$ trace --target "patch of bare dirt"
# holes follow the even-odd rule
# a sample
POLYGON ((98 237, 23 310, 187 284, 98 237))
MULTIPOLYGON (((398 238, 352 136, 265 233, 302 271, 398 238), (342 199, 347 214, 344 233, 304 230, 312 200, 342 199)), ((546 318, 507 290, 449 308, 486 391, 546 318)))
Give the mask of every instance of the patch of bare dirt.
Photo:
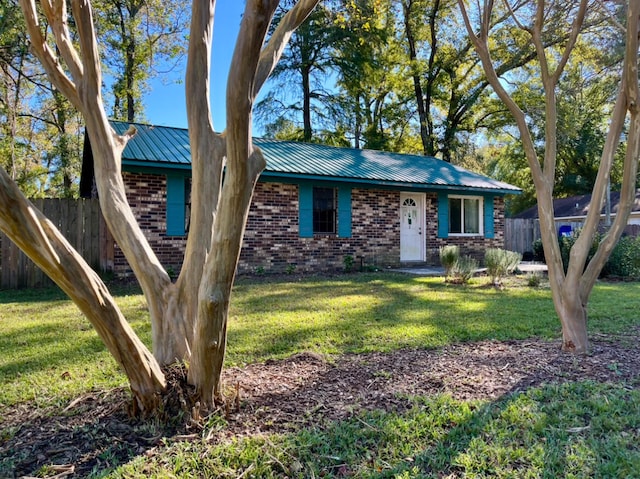
MULTIPOLYGON (((511 341, 489 341, 456 345, 437 350, 411 350, 343 356, 329 360, 311 353, 295 355, 285 360, 228 369, 224 380, 232 395, 239 389, 238 405, 232 400, 228 410, 220 409, 219 414, 226 418, 227 426, 209 437, 211 442, 266 432, 292 431, 298 428, 346 418, 363 409, 402 411, 411 406, 406 395, 431 395, 445 392, 461 400, 481 399, 492 400, 542 384, 580 380, 621 383, 634 388, 640 387, 640 354, 637 349, 638 330, 628 337, 592 336, 590 355, 579 358, 559 352, 559 343, 539 340, 511 341)), ((63 409, 36 409, 31 405, 23 405, 0 412, 3 422, 0 437, 0 473, 10 472, 9 477, 31 476, 46 470, 50 477, 84 477, 92 471, 108 468, 141 454, 150 454, 164 439, 179 440, 200 437, 206 432, 186 414, 180 421, 172 421, 169 426, 133 420, 127 414, 128 397, 124 390, 117 390, 87 395, 77 399, 63 409)))

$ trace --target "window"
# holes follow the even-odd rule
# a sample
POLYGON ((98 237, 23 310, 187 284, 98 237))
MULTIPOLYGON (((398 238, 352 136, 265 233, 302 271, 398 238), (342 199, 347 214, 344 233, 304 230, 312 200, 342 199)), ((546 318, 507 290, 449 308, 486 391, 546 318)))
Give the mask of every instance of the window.
POLYGON ((449 197, 449 234, 470 235, 478 235, 482 234, 483 225, 482 222, 482 213, 483 201, 481 197, 449 197))
MULTIPOLYGON (((301 238, 311 238, 315 235, 333 235, 343 238, 351 238, 352 230, 351 188, 342 185, 335 187, 321 186, 317 187, 307 182, 300 182, 299 187, 299 206, 298 210, 299 234, 301 238)), ((326 185, 325 182, 318 185, 326 185)))
POLYGON ((337 204, 336 197, 336 188, 323 188, 313 187, 313 233, 323 233, 336 234, 336 209, 337 204))

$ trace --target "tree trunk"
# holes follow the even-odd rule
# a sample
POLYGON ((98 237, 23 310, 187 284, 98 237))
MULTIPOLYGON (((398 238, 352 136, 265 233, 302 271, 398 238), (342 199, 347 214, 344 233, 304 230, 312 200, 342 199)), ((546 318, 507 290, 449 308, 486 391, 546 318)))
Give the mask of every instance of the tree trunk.
MULTIPOLYGON (((34 1, 20 0, 34 51, 54 84, 84 116, 94 156, 96 184, 105 221, 142 287, 150 313, 155 359, 134 334, 95 273, 88 268, 54 228, 19 195, 14 183, 0 190, 0 226, 79 306, 88 317, 128 376, 140 410, 151 411, 166 386, 159 366, 183 359, 190 359, 189 378, 196 387, 206 409, 220 392, 220 380, 226 345, 228 307, 253 189, 260 173, 266 164, 261 152, 252 146, 251 125, 252 108, 260 88, 272 71, 293 31, 303 22, 319 0, 299 0, 282 19, 265 48, 261 50, 278 1, 248 0, 229 76, 227 95, 227 115, 228 135, 214 133, 209 104, 209 65, 215 0, 194 0, 186 86, 193 174, 191 225, 184 264, 177 282, 173 285, 141 230, 127 201, 121 169, 121 156, 128 140, 136 133, 133 127, 123 135, 117 135, 108 122, 101 96, 101 74, 97 43, 89 0, 71 0, 80 50, 76 50, 67 27, 66 3, 43 2, 42 7, 65 65, 65 70, 43 36, 34 1), (221 180, 226 161, 224 188, 221 180)), ((4 173, 0 180, 10 184, 4 173)))
POLYGON ((252 146, 251 117, 254 99, 253 95, 262 44, 278 2, 268 5, 255 1, 247 4, 241 27, 247 34, 239 36, 234 53, 227 86, 227 162, 225 178, 214 223, 211 253, 207 256, 198 297, 198 308, 195 329, 193 353, 189 371, 189 381, 197 387, 201 401, 205 407, 213 404, 221 391, 221 374, 226 348, 227 320, 230 297, 254 186, 266 163, 260 151, 252 146))
MULTIPOLYGON (((312 138, 313 133, 311 119, 311 98, 310 75, 310 70, 308 66, 304 66, 302 70, 303 101, 303 141, 310 142, 312 138)), ((303 65, 305 61, 303 57, 303 65)))
MULTIPOLYGON (((447 162, 450 163, 452 159, 452 155, 454 151, 457 129, 457 125, 454 117, 456 112, 450 108, 447 115, 447 118, 444 130, 442 146, 442 159, 447 162)), ((453 88, 452 90, 449 104, 452 105, 457 102, 457 96, 455 91, 453 88)))
POLYGON ((189 373, 189 381, 196 386, 202 402, 205 406, 214 404, 216 398, 220 398, 221 388, 221 374, 226 350, 227 322, 230 297, 253 191, 257 179, 266 164, 265 160, 257 149, 250 154, 245 153, 250 142, 245 139, 247 145, 239 145, 238 152, 232 147, 228 148, 229 162, 234 158, 247 158, 237 170, 230 167, 226 177, 214 226, 214 234, 211 253, 206 261, 198 297, 198 308, 195 329, 193 353, 189 373))
POLYGON ((585 304, 583 304, 580 292, 580 288, 575 285, 565 282, 554 304, 562 326, 562 350, 577 354, 584 354, 588 352, 589 346, 587 331, 587 309, 585 304))
MULTIPOLYGON (((412 10, 415 3, 411 0, 407 2, 402 1, 403 13, 403 21, 409 49, 409 58, 411 66, 413 70, 412 77, 419 121, 420 127, 420 136, 423 148, 423 154, 432 156, 436 154, 434 141, 428 111, 430 107, 431 90, 433 87, 433 81, 428 79, 427 86, 427 98, 425 96, 420 75, 417 64, 417 54, 415 36, 410 21, 412 10)), ((429 78, 433 78, 434 73, 433 68, 437 46, 436 42, 435 21, 440 2, 437 0, 434 4, 430 15, 431 45, 431 51, 429 59, 429 70, 428 74, 429 78)))
POLYGON ((354 99, 355 101, 355 114, 354 137, 354 146, 357 150, 361 148, 360 140, 362 132, 361 108, 360 101, 360 95, 357 93, 354 99))
POLYGON ((562 350, 579 354, 588 353, 587 321, 586 304, 580 282, 580 275, 565 276, 556 230, 554 219, 552 215, 542 214, 543 211, 553 211, 552 187, 545 183, 541 186, 538 180, 536 184, 540 222, 540 231, 546 259, 550 284, 554 306, 562 327, 562 350))
POLYGON ((127 39, 125 55, 126 61, 125 78, 126 90, 125 90, 127 106, 127 121, 131 123, 135 121, 135 94, 134 90, 135 86, 136 64, 135 58, 136 52, 136 41, 135 36, 132 32, 127 39))
POLYGON ((63 236, 22 194, 4 171, 0 167, 0 229, 71 298, 93 325, 110 352, 126 374, 139 409, 146 412, 154 410, 165 387, 164 377, 156 361, 128 324, 104 284, 98 276, 72 247, 63 236))
POLYGON ((55 106, 54 116, 59 135, 57 148, 60 162, 59 167, 62 171, 62 196, 68 198, 72 198, 72 179, 70 174, 70 170, 72 159, 72 153, 69 145, 67 131, 67 105, 63 95, 57 90, 53 88, 53 95, 55 106))

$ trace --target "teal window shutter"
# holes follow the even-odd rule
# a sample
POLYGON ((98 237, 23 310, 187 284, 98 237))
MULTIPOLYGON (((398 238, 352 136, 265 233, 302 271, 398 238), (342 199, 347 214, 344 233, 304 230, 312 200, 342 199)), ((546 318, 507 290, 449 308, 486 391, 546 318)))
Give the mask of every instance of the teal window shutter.
POLYGON ((167 175, 166 190, 166 234, 169 236, 185 236, 185 179, 183 175, 174 175, 167 175))
POLYGON ((494 238, 495 233, 494 230, 494 198, 491 196, 484 196, 484 237, 490 239, 494 238))
POLYGON ((448 238, 449 222, 449 209, 448 196, 446 192, 438 192, 438 238, 448 238))
POLYGON ((299 237, 313 237, 313 187, 309 184, 299 184, 299 237))
POLYGON ((341 187, 338 190, 338 203, 337 207, 338 211, 338 236, 341 237, 347 238, 351 237, 352 231, 352 215, 351 192, 351 188, 341 187))

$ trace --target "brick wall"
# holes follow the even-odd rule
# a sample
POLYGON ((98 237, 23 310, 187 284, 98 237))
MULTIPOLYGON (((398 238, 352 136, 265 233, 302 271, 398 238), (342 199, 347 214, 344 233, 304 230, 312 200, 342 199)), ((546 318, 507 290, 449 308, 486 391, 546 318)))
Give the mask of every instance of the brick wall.
MULTIPOLYGON (((182 259, 186 243, 186 237, 180 236, 166 236, 166 177, 161 175, 129 173, 125 172, 123 176, 128 200, 141 227, 149 241, 152 248, 165 268, 178 272, 182 263, 182 259)), ((115 272, 120 275, 131 275, 131 269, 122 252, 116 244, 115 250, 114 265, 115 272)))
POLYGON ((257 183, 248 219, 239 266, 239 273, 253 272, 259 269, 269 272, 283 272, 295 268, 296 272, 320 272, 344 269, 344 256, 352 256, 358 268, 361 260, 364 265, 386 266, 399 264, 399 217, 398 212, 399 196, 398 192, 356 189, 352 190, 352 237, 343 239, 334 235, 316 235, 312 238, 299 238, 298 209, 298 185, 275 183, 257 183))
MULTIPOLYGON (((382 267, 399 265, 400 251, 400 238, 399 191, 353 188, 352 193, 352 237, 340 238, 335 235, 316 235, 312 238, 299 238, 298 211, 298 185, 260 182, 256 187, 249 216, 239 263, 239 273, 248 273, 262 270, 267 273, 278 273, 290 270, 307 273, 343 270, 345 256, 351 255, 358 269, 360 265, 382 267)), ((166 178, 159 175, 123 173, 130 204, 161 263, 177 272, 181 265, 186 239, 181 236, 166 236, 166 178)), ((439 264, 438 247, 447 244, 460 245, 462 254, 469 254, 481 258, 486 247, 504 247, 504 200, 497 197, 494 202, 494 239, 467 237, 437 238, 437 194, 427 193, 426 198, 427 263, 439 264)), ((116 246, 115 269, 118 274, 130 274, 130 269, 120 250, 116 246)))

